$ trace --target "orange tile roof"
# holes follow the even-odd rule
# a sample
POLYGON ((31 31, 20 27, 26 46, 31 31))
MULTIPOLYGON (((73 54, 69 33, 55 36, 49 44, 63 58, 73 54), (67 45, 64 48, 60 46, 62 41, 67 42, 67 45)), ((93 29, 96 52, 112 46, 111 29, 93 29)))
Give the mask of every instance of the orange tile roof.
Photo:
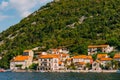
POLYGON ((73 56, 73 58, 85 58, 87 56, 85 55, 79 55, 77 56, 73 56))
POLYGON ((57 49, 50 49, 53 51, 57 51, 57 49))
POLYGON ((73 58, 68 58, 67 61, 71 61, 72 59, 73 58))
POLYGON ((62 53, 62 55, 61 53, 62 57, 65 57, 69 55, 69 54, 62 53))
POLYGON ((60 50, 62 49, 49 49, 55 52, 56 52, 60 50))
POLYGON ((11 60, 14 62, 18 62, 16 61, 20 62, 18 61, 24 61, 29 59, 31 57, 29 56, 24 56, 18 55, 20 56, 17 56, 13 59, 11 60))
POLYGON ((84 65, 86 63, 84 62, 79 62, 80 65, 84 65))
POLYGON ((120 53, 116 54, 115 54, 113 58, 116 59, 120 59, 120 53))
POLYGON ((61 60, 60 62, 59 60, 59 64, 62 64, 61 60))
POLYGON ((28 52, 32 50, 24 50, 24 52, 28 52))
POLYGON ((84 62, 76 62, 76 64, 81 65, 87 64, 84 62))
POLYGON ((92 56, 87 56, 87 59, 92 59, 92 56))
POLYGON ((106 54, 99 54, 98 53, 97 58, 104 58, 108 55, 106 54))
POLYGON ((110 45, 89 45, 88 48, 104 48, 110 45))
POLYGON ((100 63, 100 60, 96 60, 96 62, 100 63))
POLYGON ((39 58, 59 58, 59 55, 55 54, 49 54, 45 55, 40 55, 39 58))
POLYGON ((113 59, 111 58, 101 58, 100 61, 111 61, 113 59))
POLYGON ((73 57, 74 59, 79 58, 88 59, 92 59, 92 56, 80 55, 79 56, 75 56, 73 57))

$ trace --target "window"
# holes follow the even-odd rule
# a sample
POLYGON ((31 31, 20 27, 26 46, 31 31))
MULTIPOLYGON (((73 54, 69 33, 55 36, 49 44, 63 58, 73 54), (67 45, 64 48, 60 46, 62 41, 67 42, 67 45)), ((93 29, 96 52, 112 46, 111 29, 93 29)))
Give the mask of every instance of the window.
POLYGON ((28 52, 24 52, 23 55, 24 56, 30 55, 29 54, 28 52))
POLYGON ((47 64, 44 64, 44 66, 47 66, 47 64))
POLYGON ((57 65, 55 63, 54 68, 57 68, 57 65))
POLYGON ((57 59, 56 60, 55 58, 54 63, 57 63, 57 59))
POLYGON ((50 61, 50 59, 47 59, 47 61, 50 61))
POLYGON ((47 61, 47 59, 44 59, 44 61, 47 61))
POLYGON ((50 66, 50 64, 47 64, 47 66, 50 66))
POLYGON ((42 61, 42 59, 39 60, 42 61))
POLYGON ((96 66, 98 64, 94 63, 93 66, 96 66))

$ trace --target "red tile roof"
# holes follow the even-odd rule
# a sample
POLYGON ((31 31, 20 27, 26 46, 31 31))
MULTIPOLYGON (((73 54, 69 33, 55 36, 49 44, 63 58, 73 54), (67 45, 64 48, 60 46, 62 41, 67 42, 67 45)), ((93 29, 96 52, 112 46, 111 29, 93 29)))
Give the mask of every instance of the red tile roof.
POLYGON ((59 58, 59 55, 55 54, 48 54, 46 55, 40 55, 39 58, 49 58, 47 59, 52 58, 59 58))
POLYGON ((120 59, 120 53, 116 54, 115 54, 113 58, 116 59, 120 59))
POLYGON ((68 58, 67 61, 71 61, 72 59, 73 58, 68 58))
POLYGON ((24 52, 28 52, 32 50, 24 50, 24 52))
POLYGON ((14 62, 24 61, 29 59, 31 57, 29 56, 22 56, 20 55, 15 57, 11 60, 14 62))
POLYGON ((79 62, 80 66, 81 65, 87 64, 84 62, 79 62))
POLYGON ((73 59, 79 58, 86 59, 92 59, 92 56, 80 55, 78 56, 74 56, 73 59))
POLYGON ((100 60, 96 60, 96 62, 101 63, 100 60))
POLYGON ((113 59, 111 58, 101 58, 100 61, 111 61, 113 59))
POLYGON ((89 45, 88 48, 104 48, 110 45, 89 45))
POLYGON ((60 62, 59 60, 59 64, 62 64, 61 60, 60 62))
POLYGON ((101 59, 99 58, 104 58, 109 55, 105 54, 98 54, 97 57, 97 58, 101 59))
POLYGON ((69 54, 68 54, 63 53, 61 54, 63 58, 64 57, 69 56, 69 54))

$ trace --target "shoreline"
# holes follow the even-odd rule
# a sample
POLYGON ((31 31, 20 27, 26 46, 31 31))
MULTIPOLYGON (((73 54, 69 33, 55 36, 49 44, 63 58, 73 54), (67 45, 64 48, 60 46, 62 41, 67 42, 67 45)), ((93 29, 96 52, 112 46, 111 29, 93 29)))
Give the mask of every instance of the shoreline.
POLYGON ((16 70, 11 72, 42 72, 40 73, 48 72, 52 72, 65 73, 73 72, 82 73, 120 73, 120 70, 61 70, 47 71, 43 71, 29 70, 16 70))

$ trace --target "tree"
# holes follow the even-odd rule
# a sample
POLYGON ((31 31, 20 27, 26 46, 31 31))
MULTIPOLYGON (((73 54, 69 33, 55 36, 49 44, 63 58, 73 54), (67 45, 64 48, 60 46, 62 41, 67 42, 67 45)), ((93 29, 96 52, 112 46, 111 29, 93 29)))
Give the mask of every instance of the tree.
POLYGON ((92 55, 93 60, 96 60, 97 58, 97 53, 92 55))
POLYGON ((119 6, 120 0, 71 0, 61 0, 57 3, 50 3, 36 11, 36 12, 30 15, 22 20, 17 24, 12 26, 8 29, 7 30, 0 33, 0 53, 4 54, 2 55, 3 59, 0 62, 0 67, 7 68, 9 68, 10 61, 13 57, 17 55, 22 54, 21 50, 22 51, 26 49, 31 49, 37 46, 44 46, 47 48, 45 49, 53 48, 61 46, 66 46, 72 53, 87 54, 87 44, 106 44, 106 43, 116 47, 120 50, 120 23, 120 10, 119 6), (11 54, 13 56, 6 56, 7 54, 11 54), (68 25, 72 25, 74 27, 68 27, 68 25), (34 26, 32 23, 34 23, 35 22, 34 26))
POLYGON ((105 69, 110 70, 108 69, 112 69, 112 65, 111 62, 109 62, 105 64, 105 69))
POLYGON ((67 68, 72 70, 76 70, 76 67, 74 63, 71 63, 71 65, 67 66, 67 68))
POLYGON ((119 61, 113 60, 111 61, 113 69, 119 69, 120 65, 119 66, 119 61))
POLYGON ((86 66, 87 69, 88 67, 88 70, 92 68, 90 67, 93 66, 89 63, 87 63, 86 66))
POLYGON ((16 68, 22 69, 22 65, 20 63, 19 65, 15 65, 15 67, 18 67, 16 68))
POLYGON ((111 37, 113 38, 109 38, 107 41, 107 43, 113 46, 118 46, 116 45, 120 44, 118 39, 115 37, 111 37))
POLYGON ((33 63, 33 64, 29 66, 29 69, 37 70, 38 64, 33 63))

